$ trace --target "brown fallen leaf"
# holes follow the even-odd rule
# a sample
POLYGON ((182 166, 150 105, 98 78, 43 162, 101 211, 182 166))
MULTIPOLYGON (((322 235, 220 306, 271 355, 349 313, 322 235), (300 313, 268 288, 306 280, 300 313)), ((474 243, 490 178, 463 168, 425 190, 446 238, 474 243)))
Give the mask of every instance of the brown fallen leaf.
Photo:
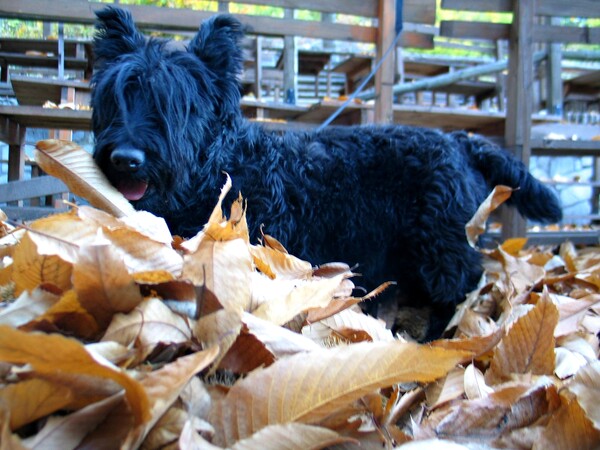
POLYGON ((123 195, 113 187, 95 163, 91 155, 76 144, 70 141, 49 139, 40 141, 36 145, 35 160, 45 172, 58 178, 65 182, 71 192, 87 199, 93 206, 111 213, 118 217, 134 214, 135 210, 123 195))
POLYGON ((514 189, 506 186, 498 185, 492 191, 485 200, 479 207, 472 219, 466 224, 465 228, 468 242, 473 248, 477 248, 477 241, 480 235, 484 233, 486 229, 486 223, 491 213, 503 203, 509 199, 514 189))
POLYGON ((0 360, 13 364, 30 364, 36 372, 53 374, 62 373, 76 376, 81 375, 95 377, 101 380, 111 380, 121 385, 125 390, 128 403, 132 410, 137 424, 145 423, 150 418, 148 399, 141 385, 123 372, 110 368, 95 361, 92 357, 78 341, 57 335, 46 335, 39 333, 27 333, 15 330, 6 326, 0 326, 0 360))
POLYGON ((316 424, 340 407, 380 388, 403 382, 419 381, 424 382, 431 381, 444 375, 466 354, 462 352, 432 348, 415 344, 392 342, 369 342, 304 353, 281 359, 263 370, 253 372, 233 386, 223 400, 216 403, 211 415, 211 422, 215 427, 215 444, 229 446, 269 425, 297 422, 316 424))
POLYGON ((510 379, 513 374, 522 374, 531 373, 537 375, 552 375, 555 363, 554 349, 555 345, 554 330, 558 321, 558 310, 546 292, 538 301, 535 307, 515 322, 494 350, 490 368, 486 373, 486 382, 493 384, 510 379))

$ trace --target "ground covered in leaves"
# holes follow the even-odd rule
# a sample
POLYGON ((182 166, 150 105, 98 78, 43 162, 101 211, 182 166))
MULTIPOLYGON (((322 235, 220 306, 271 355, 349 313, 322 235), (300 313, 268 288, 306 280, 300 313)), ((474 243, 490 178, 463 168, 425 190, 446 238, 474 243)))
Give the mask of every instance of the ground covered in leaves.
POLYGON ((600 446, 600 371, 598 334, 600 330, 600 247, 576 248, 567 242, 558 248, 526 248, 524 240, 514 239, 485 254, 485 273, 479 286, 458 309, 448 329, 452 337, 421 345, 392 335, 383 322, 363 314, 357 304, 378 293, 352 298, 352 271, 344 264, 334 263, 317 268, 288 254, 273 238, 265 236, 260 246, 249 243, 242 199, 224 217, 220 199, 204 230, 188 242, 171 236, 162 219, 134 210, 97 187, 81 186, 90 163, 71 146, 54 141, 39 148, 66 152, 66 158, 50 152, 38 158, 45 171, 53 170, 43 158, 78 167, 77 175, 62 176, 80 185, 71 187, 111 214, 89 206, 74 207, 69 213, 51 216, 16 229, 4 224, 0 278, 4 300, 0 309, 0 449, 146 448, 216 449, 423 448, 503 448, 586 449, 600 446))

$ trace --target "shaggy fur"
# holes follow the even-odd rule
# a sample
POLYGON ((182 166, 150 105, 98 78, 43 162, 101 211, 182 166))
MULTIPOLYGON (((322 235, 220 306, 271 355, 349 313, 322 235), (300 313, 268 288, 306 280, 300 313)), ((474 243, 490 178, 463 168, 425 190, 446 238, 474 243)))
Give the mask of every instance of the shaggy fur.
POLYGON ((248 200, 248 220, 252 240, 257 240, 261 224, 293 254, 317 264, 338 260, 358 265, 363 277, 355 281, 370 290, 383 281, 396 280, 400 297, 416 305, 432 305, 438 322, 429 337, 438 333, 458 302, 475 286, 481 273, 479 256, 466 242, 464 226, 495 184, 519 187, 510 201, 523 214, 536 221, 553 222, 561 219, 561 210, 554 194, 530 175, 524 165, 485 140, 461 132, 445 134, 430 129, 401 126, 328 127, 322 131, 275 133, 245 120, 241 114, 238 75, 242 68, 242 24, 230 15, 219 15, 205 22, 186 48, 177 48, 167 41, 146 38, 137 30, 129 14, 112 6, 99 11, 94 46, 97 63, 93 79, 93 125, 96 141, 94 157, 111 182, 129 198, 136 207, 164 217, 174 234, 190 237, 204 226, 228 172, 234 183, 230 200, 240 192, 248 200))

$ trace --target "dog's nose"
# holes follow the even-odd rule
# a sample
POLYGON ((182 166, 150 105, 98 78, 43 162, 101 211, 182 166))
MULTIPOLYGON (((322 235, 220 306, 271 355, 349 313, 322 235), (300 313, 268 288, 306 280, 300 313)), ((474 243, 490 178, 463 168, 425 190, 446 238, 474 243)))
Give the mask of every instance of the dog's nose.
POLYGON ((143 165, 145 161, 145 152, 141 150, 132 148, 116 148, 111 152, 110 159, 112 164, 117 171, 124 172, 134 172, 140 169, 143 165))

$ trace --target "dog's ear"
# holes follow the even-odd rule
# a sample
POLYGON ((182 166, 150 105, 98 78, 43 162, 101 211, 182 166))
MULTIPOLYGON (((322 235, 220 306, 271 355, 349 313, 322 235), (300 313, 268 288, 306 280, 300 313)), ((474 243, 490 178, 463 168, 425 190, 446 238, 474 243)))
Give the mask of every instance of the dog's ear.
POLYGON ((94 52, 96 64, 102 65, 106 62, 114 60, 121 55, 133 52, 141 46, 144 45, 145 39, 144 35, 138 31, 134 24, 133 19, 129 11, 109 6, 96 12, 97 20, 95 25, 94 52))
POLYGON ((226 14, 215 16, 202 24, 197 34, 191 41, 189 45, 189 50, 194 53, 212 70, 216 73, 222 76, 236 76, 243 70, 243 52, 240 45, 240 42, 244 36, 244 28, 241 22, 233 16, 226 14))

